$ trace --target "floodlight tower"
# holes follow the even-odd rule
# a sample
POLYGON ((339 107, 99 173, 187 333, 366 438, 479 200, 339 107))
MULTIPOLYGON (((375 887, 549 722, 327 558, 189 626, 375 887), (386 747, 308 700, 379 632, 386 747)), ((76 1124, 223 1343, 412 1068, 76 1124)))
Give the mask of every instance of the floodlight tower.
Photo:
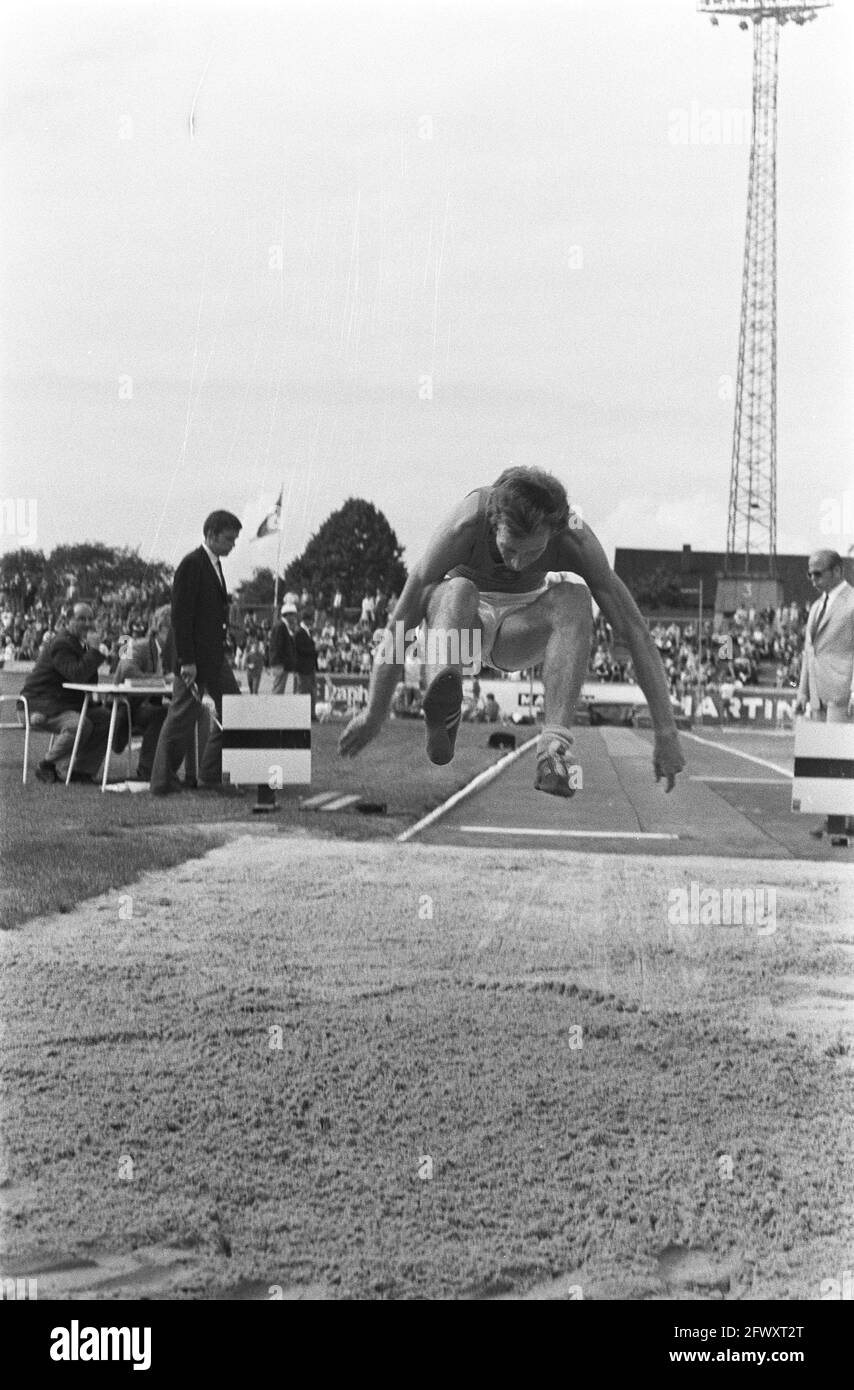
POLYGON ((753 113, 745 245, 743 265, 738 365, 726 550, 726 574, 734 576, 741 563, 743 576, 751 575, 751 557, 768 556, 767 579, 774 580, 776 568, 776 141, 779 28, 790 21, 799 26, 817 18, 816 12, 831 5, 829 0, 698 0, 698 11, 710 14, 714 26, 722 15, 738 17, 741 30, 753 29, 753 113))

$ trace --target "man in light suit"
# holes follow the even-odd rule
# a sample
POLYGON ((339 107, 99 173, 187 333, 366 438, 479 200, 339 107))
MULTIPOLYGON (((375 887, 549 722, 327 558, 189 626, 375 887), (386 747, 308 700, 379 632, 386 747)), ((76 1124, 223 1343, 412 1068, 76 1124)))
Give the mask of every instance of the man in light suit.
MULTIPOLYGON (((808 702, 811 718, 833 723, 854 721, 854 588, 843 578, 843 561, 836 551, 820 550, 810 555, 808 569, 809 575, 818 594, 808 616, 796 712, 802 713, 808 702)), ((846 817, 828 816, 825 828, 828 834, 846 834, 846 817)), ((818 838, 824 833, 821 828, 810 833, 818 838)))
MULTIPOLYGON (((201 696, 206 692, 214 701, 218 721, 222 718, 222 695, 239 693, 239 687, 226 657, 229 604, 227 588, 219 559, 231 553, 242 526, 238 518, 229 512, 218 510, 208 516, 203 525, 204 544, 183 558, 176 571, 173 584, 171 611, 173 645, 173 698, 158 741, 151 778, 152 795, 164 795, 183 789, 176 773, 186 755, 187 745, 202 714, 201 696)), ((222 732, 213 723, 199 770, 199 790, 222 789, 222 732)))

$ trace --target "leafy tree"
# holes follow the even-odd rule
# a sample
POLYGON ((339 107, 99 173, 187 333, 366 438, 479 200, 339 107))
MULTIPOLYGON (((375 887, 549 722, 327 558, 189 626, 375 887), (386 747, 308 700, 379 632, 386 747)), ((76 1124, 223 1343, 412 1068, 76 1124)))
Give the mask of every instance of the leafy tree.
POLYGON ((250 579, 242 581, 236 588, 236 595, 238 603, 243 607, 250 608, 259 608, 272 606, 274 601, 275 585, 275 578, 273 570, 267 567, 261 567, 254 570, 250 579))
POLYGON ((51 553, 48 561, 54 588, 58 594, 64 596, 65 585, 71 583, 81 597, 95 599, 128 585, 141 589, 156 603, 165 601, 171 584, 171 568, 163 562, 147 562, 137 551, 126 548, 115 549, 96 542, 86 542, 56 547, 51 553))
POLYGON ((58 546, 51 553, 49 560, 54 585, 60 588, 66 583, 72 585, 77 593, 85 597, 98 597, 113 558, 113 551, 104 544, 96 542, 84 542, 71 545, 58 546))
POLYGON ((39 598, 49 603, 64 602, 69 588, 82 598, 100 601, 128 586, 133 586, 156 605, 168 599, 173 569, 164 562, 145 560, 136 550, 109 547, 95 541, 78 544, 57 546, 47 558, 41 551, 22 549, 4 554, 0 559, 0 586, 18 603, 27 606, 39 598))
POLYGON ((47 563, 43 552, 24 548, 18 550, 7 552, 0 557, 0 588, 7 592, 18 602, 25 605, 30 603, 35 599, 46 575, 47 563))
POLYGON ((284 575, 284 589, 301 590, 306 587, 320 605, 330 607, 336 588, 340 588, 345 606, 357 606, 367 590, 372 594, 379 588, 387 593, 400 593, 407 576, 402 559, 402 547, 383 513, 364 499, 350 498, 326 519, 308 542, 303 553, 289 564, 284 575))
MULTIPOLYGON (((124 585, 132 585, 154 593, 159 596, 161 593, 168 597, 172 581, 173 568, 164 562, 144 559, 136 550, 124 548, 113 551, 112 562, 107 565, 106 577, 113 587, 124 585)), ((154 601, 160 602, 159 597, 154 601)))

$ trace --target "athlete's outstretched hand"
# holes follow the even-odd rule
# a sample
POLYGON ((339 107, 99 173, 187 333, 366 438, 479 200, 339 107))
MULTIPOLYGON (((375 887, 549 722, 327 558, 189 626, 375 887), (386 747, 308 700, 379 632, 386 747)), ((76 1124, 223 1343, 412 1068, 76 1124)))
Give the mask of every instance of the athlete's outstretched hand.
POLYGON ((660 781, 662 777, 666 778, 666 792, 670 792, 674 786, 676 774, 684 768, 685 762, 676 730, 664 733, 658 732, 655 735, 653 758, 655 777, 656 782, 660 781))
POLYGON ((383 722, 371 716, 364 709, 354 717, 343 732, 339 740, 338 747, 339 755, 346 757, 352 757, 359 753, 378 733, 383 722))

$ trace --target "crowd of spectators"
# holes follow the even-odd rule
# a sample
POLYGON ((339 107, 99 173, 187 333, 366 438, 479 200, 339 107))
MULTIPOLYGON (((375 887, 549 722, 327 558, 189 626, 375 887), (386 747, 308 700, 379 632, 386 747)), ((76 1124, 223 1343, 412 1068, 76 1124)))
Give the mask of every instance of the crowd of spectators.
MULTIPOLYGON (((744 686, 764 685, 779 688, 797 688, 808 608, 793 604, 773 610, 738 609, 728 621, 719 626, 707 619, 703 623, 700 643, 698 618, 650 622, 651 637, 661 656, 672 696, 681 698, 702 686, 736 684, 744 686)), ((616 655, 612 631, 601 615, 595 620, 590 669, 595 677, 606 682, 635 681, 634 667, 629 657, 616 655)))
MULTIPOLYGON (((298 595, 299 614, 313 630, 318 653, 318 672, 363 675, 370 672, 375 631, 382 626, 398 598, 380 593, 365 596, 361 609, 320 610, 307 590, 298 595)), ((65 600, 52 603, 36 597, 25 607, 17 603, 7 591, 0 591, 0 662, 35 662, 41 647, 65 627, 74 605, 82 597, 71 587, 65 600)), ((112 675, 131 643, 147 635, 156 609, 170 598, 168 591, 145 591, 134 586, 124 586, 121 590, 96 596, 82 596, 94 610, 94 621, 112 675)), ((274 618, 270 611, 242 613, 236 604, 230 614, 229 649, 235 666, 245 670, 255 684, 259 671, 269 664, 269 642, 274 618)))
MULTIPOLYGON (((67 624, 75 602, 80 601, 80 595, 70 586, 66 599, 52 602, 39 596, 31 596, 25 604, 16 601, 8 591, 0 590, 0 658, 5 664, 11 661, 34 662, 44 644, 52 639, 67 624)), ((102 649, 109 658, 109 671, 114 672, 129 642, 143 637, 149 632, 153 616, 158 607, 169 600, 168 590, 145 590, 138 586, 126 585, 117 590, 103 593, 96 598, 84 596, 94 611, 94 624, 101 637, 102 649)))
MULTIPOLYGON (((397 601, 397 595, 388 595, 378 590, 375 594, 365 594, 359 609, 345 609, 342 604, 333 604, 328 608, 318 605, 308 590, 292 594, 301 619, 311 630, 317 653, 317 671, 321 678, 327 674, 359 676, 368 676, 371 671, 375 643, 397 601)), ((236 609, 232 614, 231 634, 235 665, 241 669, 245 669, 248 653, 252 661, 258 662, 257 651, 263 652, 264 664, 269 664, 270 639, 274 618, 271 612, 261 614, 256 611, 243 615, 236 609)))
MULTIPOLYGON (((797 687, 807 610, 793 605, 774 610, 739 610, 722 627, 705 620, 700 651, 697 617, 650 622, 651 637, 661 655, 672 695, 678 699, 704 685, 772 685, 778 688, 797 687)), ((320 606, 305 588, 296 598, 300 616, 312 632, 316 645, 318 675, 370 676, 374 645, 397 601, 397 595, 366 592, 358 608, 344 608, 338 593, 329 607, 320 606)), ((154 612, 170 595, 127 585, 115 591, 89 598, 111 675, 131 644, 148 633, 154 612)), ((8 591, 0 591, 0 661, 35 661, 43 644, 64 626, 78 595, 71 589, 64 602, 52 604, 33 596, 26 607, 15 603, 8 591)), ((229 635, 230 656, 236 668, 245 670, 250 690, 259 689, 262 672, 269 664, 269 647, 273 616, 270 610, 241 611, 236 605, 232 608, 229 635)), ((616 646, 609 626, 600 614, 595 620, 590 663, 591 676, 604 682, 630 682, 635 679, 633 665, 624 648, 616 646)))

